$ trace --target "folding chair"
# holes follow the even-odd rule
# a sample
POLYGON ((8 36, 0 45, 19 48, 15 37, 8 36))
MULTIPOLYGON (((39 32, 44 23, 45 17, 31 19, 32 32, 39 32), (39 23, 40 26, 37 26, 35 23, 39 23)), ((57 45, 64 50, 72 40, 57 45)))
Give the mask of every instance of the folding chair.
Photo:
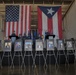
POLYGON ((24 64, 24 68, 27 65, 30 66, 31 62, 30 60, 32 60, 32 63, 34 58, 33 57, 32 45, 33 45, 33 43, 31 39, 24 40, 24 57, 23 58, 24 58, 23 63, 24 64), (27 58, 27 61, 24 60, 27 58), (31 59, 32 56, 32 59, 31 59), (25 65, 25 64, 27 64, 25 65), (27 57, 28 57, 28 58, 27 57))
POLYGON ((8 65, 12 66, 10 64, 11 63, 9 58, 10 56, 12 62, 12 56, 11 52, 12 44, 10 40, 4 40, 4 45, 2 58, 2 62, 3 64, 3 59, 4 57, 8 57, 8 65), (10 62, 10 63, 9 63, 9 62, 10 62))
POLYGON ((14 54, 13 55, 12 65, 14 69, 14 66, 15 66, 15 62, 17 66, 19 65, 19 67, 22 67, 22 60, 23 60, 22 47, 23 46, 23 43, 21 39, 16 40, 14 44, 14 54), (17 56, 19 59, 18 61, 16 61, 17 60, 17 56), (16 60, 15 60, 16 57, 16 60), (20 58, 20 57, 22 57, 20 58), (17 64, 19 64, 17 65, 17 64), (22 59, 21 58, 22 58, 22 59), (21 60, 20 59, 21 59, 21 60), (16 61, 16 62, 15 61, 16 61), (17 63, 16 62, 17 62, 17 63), (19 63, 18 63, 19 62, 19 63))
POLYGON ((62 60, 62 63, 65 63, 66 58, 65 51, 64 40, 62 39, 57 39, 57 55, 59 59, 58 62, 59 60, 59 65, 62 60), (61 61, 60 62, 60 60, 61 60, 61 61))
POLYGON ((66 45, 66 52, 67 64, 70 65, 68 64, 72 62, 73 63, 75 59, 75 53, 73 41, 71 39, 67 39, 66 41, 65 39, 66 45))

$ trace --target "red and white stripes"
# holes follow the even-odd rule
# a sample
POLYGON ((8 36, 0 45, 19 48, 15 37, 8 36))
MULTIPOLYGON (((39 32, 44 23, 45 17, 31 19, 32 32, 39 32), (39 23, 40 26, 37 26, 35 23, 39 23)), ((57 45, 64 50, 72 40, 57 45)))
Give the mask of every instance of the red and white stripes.
POLYGON ((22 35, 26 32, 27 35, 30 30, 30 21, 31 23, 30 19, 31 21, 30 15, 31 17, 31 6, 29 5, 20 5, 19 10, 19 21, 17 22, 6 22, 6 37, 7 37, 12 34, 13 31, 15 31, 16 35, 22 34, 22 35))
POLYGON ((41 35, 45 35, 45 33, 46 29, 49 33, 56 35, 56 37, 54 38, 59 39, 60 38, 61 40, 62 36, 62 19, 61 10, 61 6, 59 9, 52 17, 53 18, 48 18, 47 15, 46 16, 38 6, 38 31, 41 35))

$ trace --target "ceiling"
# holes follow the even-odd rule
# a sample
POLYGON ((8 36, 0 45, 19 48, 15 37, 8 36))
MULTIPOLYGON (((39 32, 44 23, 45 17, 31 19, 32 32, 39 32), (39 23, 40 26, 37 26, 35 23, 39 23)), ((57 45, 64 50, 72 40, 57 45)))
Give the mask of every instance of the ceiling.
POLYGON ((14 3, 12 2, 17 3, 28 3, 26 4, 31 3, 32 5, 33 2, 39 4, 41 3, 42 5, 43 1, 46 5, 46 3, 50 4, 51 3, 52 5, 53 2, 57 4, 59 4, 60 2, 60 4, 64 2, 66 4, 68 4, 72 2, 74 0, 0 0, 0 3, 4 3, 2 2, 7 3, 14 3))
POLYGON ((46 6, 62 6, 62 17, 64 17, 70 7, 74 1, 75 0, 0 0, 0 18, 1 16, 4 20, 5 16, 4 18, 5 14, 5 5, 12 4, 31 4, 33 9, 31 12, 32 16, 31 27, 34 28, 32 29, 37 28, 37 6, 41 5, 42 6, 43 5, 44 6, 48 5, 46 6))

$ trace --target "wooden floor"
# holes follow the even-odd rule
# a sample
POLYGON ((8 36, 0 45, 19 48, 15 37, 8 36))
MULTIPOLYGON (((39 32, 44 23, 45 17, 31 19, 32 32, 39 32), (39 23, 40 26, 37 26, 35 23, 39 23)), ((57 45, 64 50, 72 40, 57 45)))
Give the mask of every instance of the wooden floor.
POLYGON ((25 68, 17 67, 12 68, 8 67, 4 67, 0 68, 0 75, 76 75, 76 64, 72 64, 68 65, 61 65, 57 66, 53 65, 50 65, 46 67, 42 67, 38 66, 34 67, 30 66, 26 66, 25 68))

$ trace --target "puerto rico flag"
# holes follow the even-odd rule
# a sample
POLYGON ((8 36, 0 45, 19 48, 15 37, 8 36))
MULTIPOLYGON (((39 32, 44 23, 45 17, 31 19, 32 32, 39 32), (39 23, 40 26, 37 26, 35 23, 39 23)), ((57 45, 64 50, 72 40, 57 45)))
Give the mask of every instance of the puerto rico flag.
POLYGON ((5 25, 6 33, 6 37, 10 37, 8 36, 10 35, 14 32, 12 31, 15 31, 16 35, 20 35, 18 34, 24 35, 25 31, 28 36, 28 32, 30 31, 30 26, 31 22, 30 24, 31 16, 31 6, 29 5, 7 5, 5 9, 6 13, 5 11, 5 22, 6 20, 5 25))
POLYGON ((54 34, 56 39, 62 39, 62 15, 61 6, 49 6, 51 7, 43 6, 38 6, 38 31, 40 35, 45 35, 46 30, 47 31, 51 34, 54 34))

